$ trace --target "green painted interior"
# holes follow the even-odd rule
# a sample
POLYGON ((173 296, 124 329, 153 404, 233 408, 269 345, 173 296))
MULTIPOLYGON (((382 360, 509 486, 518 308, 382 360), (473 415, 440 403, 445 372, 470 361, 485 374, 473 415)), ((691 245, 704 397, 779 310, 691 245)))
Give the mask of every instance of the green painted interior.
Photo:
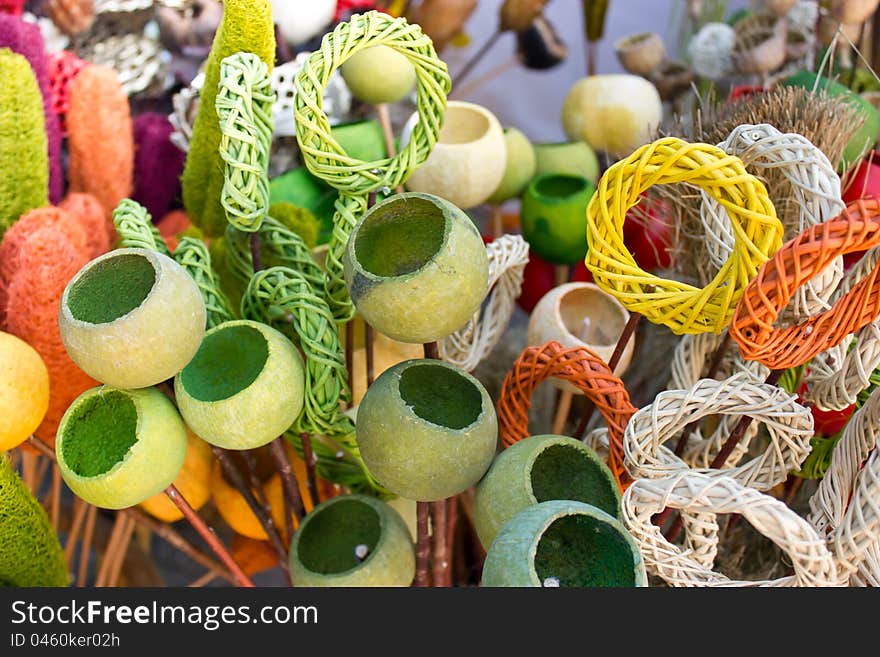
POLYGON ((122 391, 110 390, 88 397, 76 406, 66 424, 62 442, 63 458, 68 467, 80 477, 93 477, 106 473, 116 464, 124 459, 129 450, 137 441, 138 414, 133 400, 122 391))
POLYGON ((615 518, 621 515, 614 489, 616 485, 599 465, 577 448, 565 445, 552 445, 540 453, 532 465, 530 476, 533 493, 538 503, 553 500, 574 500, 590 504, 604 511, 615 518))
POLYGON ((416 271, 429 262, 441 249, 444 241, 446 221, 443 211, 432 202, 418 197, 403 197, 379 206, 367 216, 358 231, 355 246, 356 259, 366 271, 380 277, 397 277, 416 271))
POLYGON ((73 317, 78 320, 94 324, 99 324, 111 322, 127 314, 141 305, 154 286, 156 276, 153 264, 146 258, 141 255, 131 254, 122 254, 116 257, 106 259, 89 268, 76 282, 71 288, 68 297, 68 306, 73 317))
POLYGON ((234 325, 220 328, 205 337, 196 354, 187 366, 181 371, 181 382, 185 390, 195 399, 205 402, 215 402, 229 398, 250 386, 264 369, 269 353, 267 340, 259 330, 247 325, 234 325))
POLYGON ((378 514, 371 506, 357 499, 342 499, 313 514, 300 531, 297 553, 300 561, 310 571, 327 575, 346 572, 361 564, 355 553, 356 546, 367 545, 369 555, 373 554, 381 534, 381 522, 378 514))
POLYGON ((588 182, 584 179, 579 177, 568 175, 555 174, 543 176, 535 182, 535 189, 538 194, 544 197, 555 198, 567 198, 571 196, 585 191, 588 187, 588 182))
POLYGON ((554 521, 543 534, 539 540, 534 561, 535 570, 541 583, 548 577, 557 577, 562 587, 632 587, 636 585, 633 553, 627 541, 614 527, 602 521, 586 515, 568 515, 554 521))
POLYGON ((399 385, 400 396, 407 405, 411 406, 416 415, 434 424, 456 430, 466 428, 475 422, 482 411, 482 395, 473 383, 454 370, 443 366, 428 364, 410 366, 402 372, 399 385))

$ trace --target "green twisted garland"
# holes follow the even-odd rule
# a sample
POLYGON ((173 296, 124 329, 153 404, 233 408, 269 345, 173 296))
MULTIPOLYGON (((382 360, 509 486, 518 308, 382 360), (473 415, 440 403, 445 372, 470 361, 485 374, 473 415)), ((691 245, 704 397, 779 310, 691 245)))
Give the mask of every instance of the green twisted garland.
MULTIPOLYGON (((310 284, 314 290, 321 290, 323 286, 323 271, 313 259, 310 250, 300 236, 268 215, 262 223, 259 232, 261 250, 267 250, 266 265, 288 267, 300 273, 310 284)), ((226 230, 225 237, 230 268, 235 277, 244 285, 248 284, 254 274, 249 236, 229 225, 226 230)))
POLYGON ((170 257, 171 254, 158 230, 152 222, 151 216, 143 206, 131 199, 123 199, 114 211, 113 216, 113 222, 120 239, 120 246, 128 248, 141 248, 158 252, 170 257))
POLYGON ((268 167, 273 129, 272 107, 275 97, 271 84, 268 66, 253 53, 239 52, 222 60, 219 86, 215 101, 221 134, 219 151, 225 166, 221 203, 226 212, 228 223, 243 232, 256 232, 259 228, 269 208, 269 190, 268 167))
POLYGON ((340 411, 340 402, 348 400, 347 372, 334 318, 325 300, 316 294, 310 282, 299 272, 287 267, 273 267, 253 274, 242 301, 242 316, 274 327, 299 345, 305 355, 305 391, 304 410, 287 437, 302 455, 301 432, 318 436, 313 445, 318 461, 318 471, 329 480, 347 485, 354 490, 382 495, 389 494, 371 476, 363 463, 355 438, 355 424, 340 411))
POLYGON ((297 138, 306 168, 339 191, 327 259, 326 297, 336 320, 342 322, 352 318, 354 309, 344 282, 343 258, 348 238, 359 217, 366 211, 368 195, 384 188, 392 189, 404 183, 413 171, 426 160, 436 141, 442 124, 451 83, 445 63, 438 58, 430 38, 424 34, 419 26, 377 11, 370 11, 339 25, 322 39, 321 49, 314 51, 295 80, 296 94, 294 101, 297 138), (348 59, 359 51, 380 45, 388 46, 405 56, 414 66, 417 78, 417 108, 419 117, 409 142, 395 157, 368 162, 351 158, 332 136, 329 120, 321 105, 324 91, 333 73, 348 59))
POLYGON ((187 236, 181 238, 173 256, 176 261, 187 271, 194 280, 202 295, 207 313, 206 329, 210 329, 234 318, 229 302, 221 290, 217 277, 211 266, 211 259, 207 246, 200 240, 187 236))

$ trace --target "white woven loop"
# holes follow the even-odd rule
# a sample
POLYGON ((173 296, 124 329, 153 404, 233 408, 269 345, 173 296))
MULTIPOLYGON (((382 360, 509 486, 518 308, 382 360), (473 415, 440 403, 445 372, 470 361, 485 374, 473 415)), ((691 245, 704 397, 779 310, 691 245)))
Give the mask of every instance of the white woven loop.
MULTIPOLYGON (((880 366, 880 318, 855 334, 856 346, 851 349, 852 337, 846 339, 838 345, 820 354, 814 358, 804 379, 808 387, 802 397, 824 410, 841 410, 855 402, 859 393, 869 386, 871 374, 880 366)), ((847 293, 874 268, 880 256, 880 246, 868 252, 846 275, 834 295, 833 301, 847 293)))
POLYGON ((623 442, 625 466, 634 477, 660 478, 688 468, 687 464, 663 444, 678 434, 690 423, 710 415, 748 416, 766 426, 769 439, 768 446, 762 454, 738 466, 721 470, 702 468, 693 470, 711 477, 732 477, 744 485, 761 490, 768 490, 786 479, 790 471, 798 469, 810 451, 809 441, 813 434, 813 419, 809 409, 797 403, 796 398, 777 386, 755 382, 746 374, 739 374, 722 381, 703 379, 687 390, 670 390, 659 393, 652 404, 641 409, 631 418, 625 430, 623 442))
MULTIPOLYGON (((740 157, 751 172, 756 173, 779 169, 790 184, 790 197, 799 209, 798 232, 836 216, 846 208, 842 200, 839 176, 825 154, 802 135, 791 133, 784 134, 769 124, 745 124, 737 127, 718 146, 730 154, 740 157)), ((842 258, 837 258, 829 267, 797 292, 782 319, 799 319, 829 308, 828 300, 840 282, 843 272, 842 258)), ((702 191, 701 220, 705 229, 709 257, 714 266, 721 268, 732 252, 734 241, 731 222, 726 212, 714 199, 702 191)))
POLYGON ((877 433, 880 429, 880 392, 875 391, 866 402, 851 418, 845 428, 842 436, 832 454, 831 462, 816 491, 809 501, 811 511, 810 520, 817 529, 826 533, 840 526, 855 486, 856 477, 863 464, 877 444, 877 433))
MULTIPOLYGON (((698 381, 724 339, 726 333, 718 334, 705 333, 685 335, 676 346, 671 367, 671 379, 666 389, 690 389, 698 381)), ((720 419, 712 433, 707 439, 699 429, 691 433, 682 457, 690 467, 708 467, 739 420, 728 415, 720 419)), ((770 369, 758 362, 743 359, 735 342, 728 340, 728 347, 717 371, 715 379, 722 379, 740 373, 746 374, 757 383, 764 381, 769 373, 770 369)), ((748 445, 758 430, 758 424, 752 423, 726 462, 725 468, 738 463, 748 449, 748 445)))
POLYGON ((876 556, 876 546, 880 545, 880 450, 875 446, 863 468, 858 472, 854 492, 842 522, 828 537, 829 544, 838 561, 838 566, 842 574, 849 575, 856 573, 860 564, 864 561, 870 548, 874 547, 876 556))
POLYGON ((880 539, 869 546, 865 553, 864 559, 858 566, 858 570, 850 578, 850 583, 852 586, 867 587, 880 587, 880 539))
POLYGON ((79 54, 82 58, 96 64, 111 67, 117 72, 122 87, 126 94, 132 95, 156 88, 164 88, 167 65, 169 61, 157 41, 139 34, 132 33, 108 38, 92 43, 89 47, 80 49, 79 54))
POLYGON ((730 477, 714 477, 694 471, 680 471, 665 479, 638 479, 624 493, 622 502, 623 522, 637 542, 648 570, 674 586, 834 586, 840 585, 836 564, 824 541, 811 526, 780 501, 751 488, 745 487, 730 477), (672 544, 664 538, 659 528, 652 523, 651 517, 668 507, 680 510, 691 517, 697 514, 740 514, 759 532, 771 540, 791 557, 795 575, 773 580, 751 581, 733 580, 696 560, 692 551, 672 544))
POLYGON ((438 343, 440 357, 466 371, 473 371, 481 361, 490 354, 506 330, 515 307, 515 300, 520 295, 524 269, 528 261, 529 248, 527 243, 520 235, 505 235, 486 245, 489 262, 489 293, 483 306, 464 327, 438 343))

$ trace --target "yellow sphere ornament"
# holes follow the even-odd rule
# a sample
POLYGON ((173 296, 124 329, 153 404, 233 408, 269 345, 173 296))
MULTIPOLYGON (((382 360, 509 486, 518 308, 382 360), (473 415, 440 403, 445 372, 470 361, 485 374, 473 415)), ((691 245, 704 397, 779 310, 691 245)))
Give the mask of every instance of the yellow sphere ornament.
POLYGON ((48 407, 49 393, 49 377, 47 369, 40 356, 32 347, 18 337, 0 331, 0 452, 13 449, 26 440, 42 421, 48 407))

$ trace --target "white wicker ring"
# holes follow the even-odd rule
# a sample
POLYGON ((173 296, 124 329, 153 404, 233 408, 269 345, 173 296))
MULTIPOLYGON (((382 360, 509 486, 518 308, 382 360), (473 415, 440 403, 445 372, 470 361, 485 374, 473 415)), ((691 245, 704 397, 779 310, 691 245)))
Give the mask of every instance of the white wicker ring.
POLYGON ((667 478, 636 480, 623 495, 623 522, 637 542, 649 572, 656 574, 673 586, 836 586, 840 584, 835 560, 823 540, 811 526, 780 501, 756 490, 743 486, 730 477, 713 477, 693 471, 681 471, 667 478), (740 513, 758 531, 790 555, 794 569, 794 575, 773 580, 755 581, 733 580, 695 560, 692 553, 668 542, 650 519, 667 507, 679 509, 687 515, 740 513))

